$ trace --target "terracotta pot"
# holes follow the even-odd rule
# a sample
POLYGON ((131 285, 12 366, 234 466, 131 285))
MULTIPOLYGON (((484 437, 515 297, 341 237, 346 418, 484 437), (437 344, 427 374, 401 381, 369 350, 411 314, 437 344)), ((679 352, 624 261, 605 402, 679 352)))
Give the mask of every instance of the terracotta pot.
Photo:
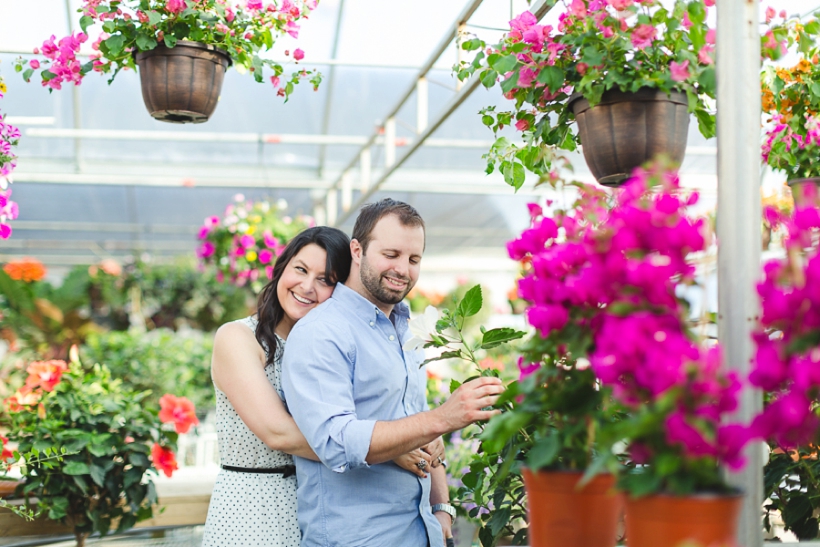
POLYGON ((17 486, 25 481, 19 480, 12 480, 0 479, 0 498, 8 498, 14 495, 17 486))
POLYGON ((613 547, 616 543, 618 524, 622 509, 622 497, 614 491, 615 479, 612 475, 597 475, 580 490, 576 488, 582 476, 581 472, 553 472, 543 471, 535 472, 525 469, 523 475, 527 494, 529 519, 529 542, 531 547, 613 547))
POLYGON ((806 200, 803 194, 806 188, 806 185, 814 185, 820 188, 820 177, 812 177, 808 178, 791 179, 786 182, 792 188, 792 194, 796 204, 803 204, 806 200))
POLYGON ((136 53, 135 58, 138 65, 144 102, 151 116, 160 121, 172 123, 202 123, 208 120, 216 108, 226 70, 231 64, 231 59, 226 52, 201 43, 181 41, 172 49, 159 44, 155 49, 136 53))
POLYGON ((686 93, 674 93, 669 95, 654 89, 644 88, 632 94, 614 90, 604 93, 601 102, 593 108, 581 94, 574 94, 567 103, 575 115, 585 160, 590 170, 601 185, 618 186, 631 176, 632 170, 662 153, 679 165, 683 161, 687 142, 690 117, 687 108, 688 103, 686 93))
POLYGON ((743 498, 742 494, 712 495, 705 494, 689 496, 654 495, 626 501, 626 536, 629 547, 692 547, 696 546, 709 547, 735 547, 738 518, 743 498))

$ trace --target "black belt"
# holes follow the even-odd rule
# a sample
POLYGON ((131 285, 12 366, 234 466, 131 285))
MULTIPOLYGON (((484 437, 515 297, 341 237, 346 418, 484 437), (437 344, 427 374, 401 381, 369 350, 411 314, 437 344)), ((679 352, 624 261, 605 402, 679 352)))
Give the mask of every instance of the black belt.
POLYGON ((222 469, 230 471, 247 473, 268 474, 281 474, 285 478, 295 475, 296 470, 294 465, 290 465, 273 468, 251 468, 221 465, 222 469))

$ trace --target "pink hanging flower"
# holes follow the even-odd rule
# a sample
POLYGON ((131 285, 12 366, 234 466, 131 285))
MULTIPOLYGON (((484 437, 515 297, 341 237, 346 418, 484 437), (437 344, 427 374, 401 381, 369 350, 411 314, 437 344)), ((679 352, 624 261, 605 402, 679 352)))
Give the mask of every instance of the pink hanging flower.
POLYGON ((304 57, 305 55, 303 50, 298 48, 293 52, 293 57, 296 61, 300 61, 305 58, 304 57))
POLYGON ((651 46, 653 41, 657 35, 657 28, 648 24, 640 24, 633 29, 631 40, 634 47, 638 49, 644 49, 651 46))
POLYGON ((671 76, 672 80, 677 82, 681 82, 685 81, 690 78, 691 74, 689 68, 689 62, 690 61, 686 60, 681 63, 671 62, 670 67, 671 76))

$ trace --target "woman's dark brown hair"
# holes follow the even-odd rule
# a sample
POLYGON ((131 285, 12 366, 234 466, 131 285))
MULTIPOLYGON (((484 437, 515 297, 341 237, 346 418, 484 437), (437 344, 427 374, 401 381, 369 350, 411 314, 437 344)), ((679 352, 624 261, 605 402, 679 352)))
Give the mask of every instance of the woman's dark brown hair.
POLYGON ((307 245, 314 244, 325 250, 327 255, 325 273, 326 278, 334 283, 347 281, 351 265, 350 240, 344 232, 332 227, 321 226, 305 229, 290 241, 274 265, 272 279, 264 288, 258 297, 256 339, 267 350, 267 365, 272 364, 276 354, 277 344, 275 329, 286 313, 278 299, 277 286, 287 265, 296 254, 307 245))

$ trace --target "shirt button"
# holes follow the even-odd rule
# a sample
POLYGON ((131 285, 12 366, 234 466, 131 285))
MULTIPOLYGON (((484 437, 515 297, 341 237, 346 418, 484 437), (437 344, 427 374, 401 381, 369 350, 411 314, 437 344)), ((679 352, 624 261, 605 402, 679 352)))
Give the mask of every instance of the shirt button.
POLYGON ((390 335, 389 338, 390 342, 391 341, 395 340, 395 336, 394 335, 390 335))
POLYGON ((368 324, 372 327, 374 326, 374 322, 372 321, 368 324))

